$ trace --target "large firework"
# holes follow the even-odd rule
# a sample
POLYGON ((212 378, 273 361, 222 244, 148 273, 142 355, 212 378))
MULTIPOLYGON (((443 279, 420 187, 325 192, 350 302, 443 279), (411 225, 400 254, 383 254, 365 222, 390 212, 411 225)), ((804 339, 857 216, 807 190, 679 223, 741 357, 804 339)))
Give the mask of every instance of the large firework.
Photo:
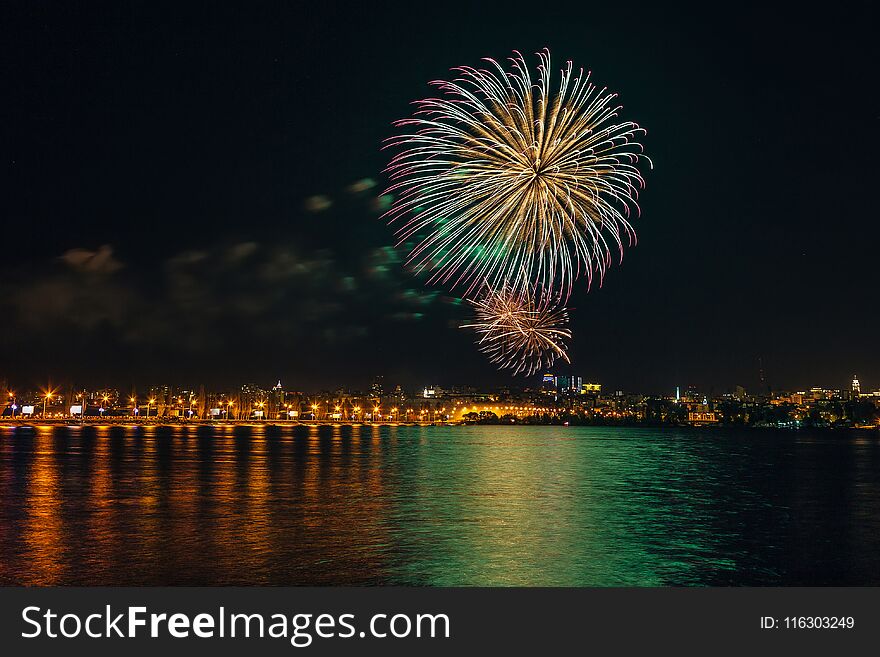
POLYGON ((603 276, 614 248, 620 252, 636 238, 629 220, 633 211, 638 213, 637 196, 644 182, 638 167, 642 160, 650 164, 638 141, 645 131, 633 122, 619 122, 616 95, 590 82, 590 74, 567 63, 553 88, 549 51, 540 52, 534 78, 520 53, 509 59, 510 71, 491 58, 487 70, 460 66, 453 81, 434 81, 442 96, 418 101, 414 117, 396 122, 408 132, 389 140, 387 146, 403 148, 387 167, 395 200, 385 218, 403 221, 397 232, 399 244, 412 242, 408 263, 417 270, 429 273, 429 282, 462 289, 464 297, 473 298, 485 284, 497 291, 507 286, 514 295, 541 287, 567 299, 577 278, 603 276))
POLYGON ((569 362, 565 340, 570 339, 571 333, 566 327, 569 318, 566 309, 555 305, 549 295, 517 291, 506 285, 499 292, 487 287, 479 298, 471 303, 475 309, 475 321, 460 328, 473 328, 479 336, 477 345, 499 369, 511 369, 513 374, 531 375, 540 370, 551 366, 558 358, 569 362))

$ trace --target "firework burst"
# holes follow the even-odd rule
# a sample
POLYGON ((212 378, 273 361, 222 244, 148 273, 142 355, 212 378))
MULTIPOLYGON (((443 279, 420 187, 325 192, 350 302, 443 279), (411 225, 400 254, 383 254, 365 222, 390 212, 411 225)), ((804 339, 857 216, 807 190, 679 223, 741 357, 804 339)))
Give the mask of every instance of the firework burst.
POLYGON ((487 287, 477 300, 469 302, 475 307, 475 319, 473 324, 466 324, 461 327, 474 329, 479 337, 477 343, 481 351, 501 369, 511 369, 514 376, 520 374, 531 375, 544 368, 549 368, 558 358, 569 362, 565 340, 571 339, 571 333, 566 327, 569 318, 566 309, 556 305, 549 295, 518 292, 505 285, 499 292, 487 287))
POLYGON ((432 82, 442 96, 418 101, 413 117, 395 123, 409 132, 388 140, 386 147, 401 147, 387 168, 395 201, 385 216, 390 222, 403 221, 397 231, 398 243, 413 242, 407 262, 415 269, 429 274, 429 282, 463 289, 466 298, 479 294, 484 284, 497 290, 507 287, 513 296, 541 287, 567 299, 577 278, 603 276, 614 248, 620 252, 636 238, 629 217, 638 211, 638 191, 645 185, 638 164, 650 163, 637 140, 646 132, 635 123, 619 121, 616 95, 590 82, 590 73, 573 69, 571 61, 561 70, 557 86, 553 87, 549 51, 540 52, 534 78, 521 54, 509 58, 510 70, 490 58, 486 69, 459 67, 453 80, 432 82))

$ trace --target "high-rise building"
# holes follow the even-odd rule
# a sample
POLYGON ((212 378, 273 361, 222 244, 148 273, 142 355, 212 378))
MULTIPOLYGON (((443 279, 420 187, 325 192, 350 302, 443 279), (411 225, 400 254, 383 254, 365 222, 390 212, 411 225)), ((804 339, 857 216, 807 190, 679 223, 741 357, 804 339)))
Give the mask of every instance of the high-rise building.
POLYGON ((559 394, 564 395, 568 395, 579 394, 583 392, 583 378, 579 376, 569 375, 558 375, 556 378, 556 388, 559 394))
POLYGON ((285 393, 280 378, 274 387, 273 385, 269 402, 269 417, 275 418, 280 416, 285 404, 285 393))
POLYGON ((859 399, 861 394, 860 389, 860 383, 856 375, 854 374, 851 386, 851 393, 852 399, 859 399))

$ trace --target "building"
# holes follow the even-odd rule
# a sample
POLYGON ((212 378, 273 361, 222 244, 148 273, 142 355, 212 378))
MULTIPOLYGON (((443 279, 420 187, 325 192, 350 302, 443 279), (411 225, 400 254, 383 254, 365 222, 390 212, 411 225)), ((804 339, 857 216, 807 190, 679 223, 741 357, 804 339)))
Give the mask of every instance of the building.
POLYGON ((439 386, 433 385, 435 386, 426 386, 423 391, 423 397, 427 399, 437 398, 442 396, 443 391, 439 386))
POLYGON ((688 422, 692 424, 713 424, 718 423, 720 419, 715 411, 701 410, 688 411, 688 422))

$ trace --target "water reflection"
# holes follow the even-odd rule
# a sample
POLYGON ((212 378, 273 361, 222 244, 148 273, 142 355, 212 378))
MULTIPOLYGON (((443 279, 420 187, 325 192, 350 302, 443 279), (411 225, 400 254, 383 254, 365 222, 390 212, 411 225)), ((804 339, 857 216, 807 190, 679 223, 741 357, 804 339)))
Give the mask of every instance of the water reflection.
POLYGON ((185 427, 177 429, 146 427, 21 428, 0 430, 0 583, 36 585, 71 584, 269 584, 560 585, 880 584, 880 442, 875 434, 664 431, 590 428, 396 427, 185 427))

